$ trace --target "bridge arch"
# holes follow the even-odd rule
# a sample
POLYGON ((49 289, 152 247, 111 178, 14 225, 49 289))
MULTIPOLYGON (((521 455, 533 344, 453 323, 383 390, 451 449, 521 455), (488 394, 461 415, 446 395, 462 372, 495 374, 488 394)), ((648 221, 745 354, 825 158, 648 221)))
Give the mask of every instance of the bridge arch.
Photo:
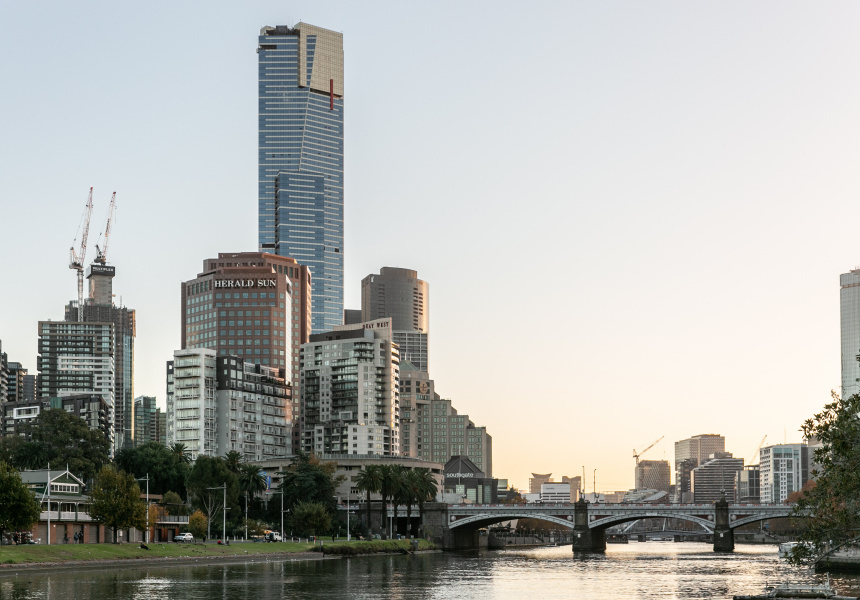
POLYGON ((656 511, 649 511, 645 514, 629 515, 613 515, 590 521, 588 524, 589 529, 604 529, 616 525, 637 520, 653 518, 663 518, 683 520, 695 523, 713 533, 714 527, 714 521, 693 515, 681 514, 672 512, 655 510, 656 511))
POLYGON ((521 513, 517 512, 496 516, 474 515, 459 517, 454 520, 449 519, 448 528, 453 529, 469 525, 478 528, 516 519, 534 519, 549 522, 560 527, 564 527, 570 529, 574 528, 573 520, 556 516, 544 514, 539 514, 525 511, 521 513))
POLYGON ((756 522, 763 521, 775 518, 800 517, 805 517, 808 515, 793 515, 790 507, 783 513, 763 515, 752 515, 736 520, 730 521, 730 528, 734 529, 741 526, 756 522))

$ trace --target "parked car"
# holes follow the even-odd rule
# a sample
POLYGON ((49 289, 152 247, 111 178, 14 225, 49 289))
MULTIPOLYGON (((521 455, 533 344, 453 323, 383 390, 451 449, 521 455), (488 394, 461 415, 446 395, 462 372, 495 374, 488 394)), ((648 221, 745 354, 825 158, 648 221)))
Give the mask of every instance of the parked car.
POLYGON ((271 531, 265 534, 265 538, 267 542, 279 542, 283 541, 280 532, 271 531))
POLYGON ((174 542, 194 542, 194 536, 190 533, 180 533, 174 537, 174 542))

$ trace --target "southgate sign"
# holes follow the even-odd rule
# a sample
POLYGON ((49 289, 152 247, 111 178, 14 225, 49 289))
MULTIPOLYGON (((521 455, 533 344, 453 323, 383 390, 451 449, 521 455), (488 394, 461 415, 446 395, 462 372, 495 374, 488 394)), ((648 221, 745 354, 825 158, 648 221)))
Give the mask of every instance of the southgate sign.
POLYGON ((276 279, 260 279, 256 280, 250 279, 240 279, 228 280, 223 279, 214 281, 214 289, 233 288, 276 287, 276 279))

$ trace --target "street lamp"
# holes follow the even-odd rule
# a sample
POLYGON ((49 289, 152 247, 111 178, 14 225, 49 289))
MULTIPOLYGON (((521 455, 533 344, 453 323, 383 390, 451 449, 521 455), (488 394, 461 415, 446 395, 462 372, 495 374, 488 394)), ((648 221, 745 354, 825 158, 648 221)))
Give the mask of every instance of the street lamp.
POLYGON ((596 504, 597 502, 596 481, 596 473, 597 469, 595 467, 593 474, 593 486, 594 500, 596 504))
MULTIPOLYGON (((347 500, 346 504, 347 516, 347 542, 351 541, 350 526, 350 497, 348 493, 345 500, 347 500)), ((332 496, 337 500, 338 504, 340 499, 338 496, 332 496)))
POLYGON ((146 522, 145 543, 149 544, 150 519, 149 514, 150 510, 149 495, 149 477, 148 472, 145 478, 137 478, 138 481, 146 480, 146 522))
POLYGON ((224 490, 223 503, 223 509, 222 532, 222 536, 225 541, 227 541, 226 534, 226 509, 227 511, 226 502, 226 481, 222 486, 206 488, 209 490, 222 489, 224 490))

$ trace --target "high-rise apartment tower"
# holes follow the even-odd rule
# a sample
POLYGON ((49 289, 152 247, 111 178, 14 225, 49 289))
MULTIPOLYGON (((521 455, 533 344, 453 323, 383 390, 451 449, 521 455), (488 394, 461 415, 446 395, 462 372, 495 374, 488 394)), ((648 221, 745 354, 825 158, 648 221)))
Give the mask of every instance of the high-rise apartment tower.
POLYGON ((339 33, 303 23, 293 26, 262 27, 258 42, 258 90, 259 244, 262 251, 290 257, 309 267, 313 278, 312 324, 313 334, 328 331, 341 324, 343 315, 344 245, 344 102, 343 35, 339 33))
POLYGON ((429 283, 417 278, 417 271, 402 268, 382 267, 379 274, 367 275, 362 281, 362 297, 361 319, 366 322, 371 320, 391 317, 393 326, 393 339, 400 347, 401 359, 410 363, 419 371, 429 372, 428 346, 429 326, 429 283))

